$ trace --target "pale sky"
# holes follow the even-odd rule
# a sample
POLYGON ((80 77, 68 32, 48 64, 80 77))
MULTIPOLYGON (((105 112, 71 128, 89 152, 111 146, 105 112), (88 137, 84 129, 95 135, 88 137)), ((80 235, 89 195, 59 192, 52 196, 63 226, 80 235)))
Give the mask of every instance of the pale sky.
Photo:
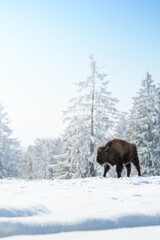
POLYGON ((120 110, 127 111, 132 105, 132 99, 136 94, 140 87, 141 82, 147 70, 151 75, 157 84, 160 79, 160 0, 0 0, 0 101, 6 110, 11 121, 11 126, 14 131, 14 136, 20 139, 22 146, 26 147, 27 145, 32 144, 37 137, 57 137, 63 130, 62 111, 65 110, 68 102, 72 97, 76 95, 76 88, 73 83, 81 80, 85 80, 89 73, 89 61, 88 56, 92 53, 100 65, 105 65, 104 71, 108 74, 109 85, 109 89, 114 97, 118 98, 120 102, 118 106, 120 110))

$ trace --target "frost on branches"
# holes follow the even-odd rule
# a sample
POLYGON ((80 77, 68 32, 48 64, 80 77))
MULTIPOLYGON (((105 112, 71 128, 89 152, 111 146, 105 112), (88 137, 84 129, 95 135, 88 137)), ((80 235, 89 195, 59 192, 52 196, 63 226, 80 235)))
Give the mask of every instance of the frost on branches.
POLYGON ((115 135, 113 135, 117 138, 120 138, 124 140, 130 141, 130 137, 128 133, 129 122, 128 117, 128 113, 122 112, 118 119, 117 118, 117 122, 115 130, 115 135))
POLYGON ((107 140, 111 138, 111 132, 113 132, 118 114, 115 104, 118 102, 116 98, 113 98, 108 90, 108 82, 106 79, 106 74, 101 72, 101 68, 98 67, 95 59, 90 55, 90 70, 91 74, 86 80, 78 83, 78 96, 70 101, 70 105, 67 110, 64 114, 64 118, 68 123, 65 132, 63 142, 64 140, 64 145, 65 167, 67 167, 69 171, 68 170, 67 178, 80 177, 88 177, 97 175, 99 171, 97 162, 95 162, 96 158, 96 148, 106 143, 107 140))
POLYGON ((11 177, 19 177, 19 172, 21 159, 22 157, 22 153, 20 150, 20 146, 18 140, 11 137, 12 133, 12 131, 9 127, 9 121, 7 117, 7 113, 4 112, 4 109, 2 105, 0 103, 0 178, 11 177))
POLYGON ((58 156, 61 152, 61 143, 60 139, 41 138, 37 138, 35 141, 34 145, 30 145, 24 155, 24 157, 21 170, 22 172, 22 176, 23 178, 34 179, 53 179, 59 177, 60 172, 61 174, 60 168, 61 160, 60 155, 58 158, 58 156))
POLYGON ((155 175, 160 174, 160 116, 160 93, 159 89, 154 85, 150 74, 146 72, 146 76, 142 83, 142 86, 136 97, 134 99, 134 103, 130 115, 129 134, 132 140, 137 144, 140 160, 142 167, 142 173, 148 175, 155 175))

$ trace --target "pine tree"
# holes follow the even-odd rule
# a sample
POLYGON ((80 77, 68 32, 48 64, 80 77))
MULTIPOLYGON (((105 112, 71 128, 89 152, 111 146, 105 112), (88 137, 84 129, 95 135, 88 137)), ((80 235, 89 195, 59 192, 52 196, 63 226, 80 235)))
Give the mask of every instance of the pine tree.
POLYGON ((59 155, 61 152, 61 143, 60 139, 59 139, 38 138, 37 140, 36 138, 34 145, 28 147, 26 152, 25 153, 21 170, 22 172, 22 176, 23 178, 36 179, 51 179, 59 177, 60 171, 59 166, 61 162, 59 155))
POLYGON ((142 166, 142 173, 145 174, 154 174, 154 168, 155 154, 157 146, 155 141, 156 121, 157 116, 156 107, 156 101, 155 96, 156 92, 156 88, 153 82, 151 75, 147 72, 145 78, 142 82, 142 86, 136 97, 134 99, 134 103, 130 113, 130 117, 129 134, 131 138, 131 140, 135 142, 137 145, 139 153, 141 166, 142 166))
POLYGON ((121 139, 125 140, 130 141, 130 137, 128 133, 129 123, 128 117, 128 113, 122 112, 119 117, 117 122, 114 136, 121 139))
POLYGON ((65 113, 65 119, 68 123, 64 136, 64 150, 66 159, 65 163, 69 170, 70 176, 68 177, 88 177, 97 175, 98 166, 95 162, 96 156, 96 148, 106 143, 107 140, 111 137, 111 133, 115 126, 115 119, 117 119, 118 112, 115 106, 117 99, 111 97, 111 92, 108 91, 108 83, 109 83, 106 79, 106 74, 101 72, 100 68, 97 65, 97 63, 93 56, 90 56, 90 69, 91 75, 84 81, 77 83, 79 95, 75 98, 71 100, 70 105, 65 113))
POLYGON ((9 121, 7 115, 7 114, 4 110, 3 106, 0 103, 0 178, 11 177, 19 177, 20 173, 19 169, 20 169, 21 160, 22 156, 22 152, 20 149, 20 145, 18 140, 14 138, 11 137, 11 136, 13 132, 10 128, 9 125, 9 121))
POLYGON ((153 123, 154 121, 154 127, 153 131, 154 135, 153 143, 152 154, 152 167, 154 170, 154 175, 160 175, 160 88, 159 86, 156 86, 155 90, 154 88, 154 97, 155 101, 154 112, 153 123))

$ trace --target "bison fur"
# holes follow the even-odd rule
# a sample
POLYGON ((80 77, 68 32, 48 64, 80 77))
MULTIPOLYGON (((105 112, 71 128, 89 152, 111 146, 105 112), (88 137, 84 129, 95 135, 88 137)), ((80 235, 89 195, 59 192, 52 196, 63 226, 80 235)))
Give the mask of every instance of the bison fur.
POLYGON ((105 146, 99 147, 97 150, 97 163, 98 163, 102 166, 104 166, 104 171, 103 176, 106 177, 106 175, 111 166, 117 165, 116 166, 117 178, 121 177, 121 173, 123 168, 123 166, 125 166, 127 170, 127 176, 130 177, 131 169, 131 163, 133 163, 137 171, 139 176, 141 176, 141 172, 140 168, 138 155, 137 150, 137 148, 135 144, 121 139, 116 139, 116 138, 107 142, 105 146))

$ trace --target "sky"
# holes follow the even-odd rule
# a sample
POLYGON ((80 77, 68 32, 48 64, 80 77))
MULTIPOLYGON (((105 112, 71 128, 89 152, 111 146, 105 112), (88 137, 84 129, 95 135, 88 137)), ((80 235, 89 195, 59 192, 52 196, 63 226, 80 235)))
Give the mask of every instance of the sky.
POLYGON ((11 122, 10 125, 14 132, 13 136, 19 139, 23 147, 33 144, 36 138, 52 138, 60 136, 64 131, 63 114, 70 99, 75 96, 77 89, 73 83, 84 80, 89 76, 89 60, 88 56, 92 53, 99 65, 105 66, 104 70, 108 75, 107 77, 110 82, 108 87, 114 97, 119 99, 118 108, 123 111, 128 111, 132 106, 132 99, 138 91, 147 70, 150 73, 155 83, 159 83, 160 77, 160 69, 159 65, 160 59, 160 0, 22 0, 0 0, 0 102, 5 109, 11 122))

